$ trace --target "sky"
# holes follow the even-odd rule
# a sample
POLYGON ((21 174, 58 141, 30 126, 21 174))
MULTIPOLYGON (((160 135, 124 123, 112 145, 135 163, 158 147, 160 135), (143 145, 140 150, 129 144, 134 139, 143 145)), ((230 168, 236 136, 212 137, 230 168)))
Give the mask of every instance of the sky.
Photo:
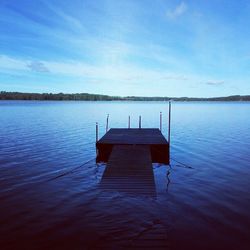
POLYGON ((195 0, 186 1, 166 0, 24 0, 0 0, 0 91, 39 92, 90 93, 126 96, 212 97, 234 95, 250 95, 250 1, 210 0, 199 1, 195 0))

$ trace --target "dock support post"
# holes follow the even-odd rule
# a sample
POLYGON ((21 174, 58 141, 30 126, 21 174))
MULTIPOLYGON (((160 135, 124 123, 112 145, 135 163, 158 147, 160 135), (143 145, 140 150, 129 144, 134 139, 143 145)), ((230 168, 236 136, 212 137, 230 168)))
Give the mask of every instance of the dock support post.
POLYGON ((130 115, 128 118, 128 128, 130 128, 130 115))
POLYGON ((162 131, 162 112, 160 112, 160 131, 162 131))
POLYGON ((139 116, 139 129, 141 129, 141 116, 139 116))
POLYGON ((168 138, 169 148, 170 146, 170 140, 171 126, 171 101, 169 101, 169 115, 168 124, 169 122, 168 127, 168 138))
POLYGON ((96 122, 96 143, 98 140, 98 122, 96 122))
POLYGON ((109 123, 109 114, 107 114, 106 125, 106 132, 107 134, 109 123))

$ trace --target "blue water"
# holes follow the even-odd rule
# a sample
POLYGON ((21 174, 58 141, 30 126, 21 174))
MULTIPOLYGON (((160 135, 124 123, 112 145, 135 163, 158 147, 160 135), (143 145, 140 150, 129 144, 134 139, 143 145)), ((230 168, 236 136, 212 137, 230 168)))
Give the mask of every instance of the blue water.
POLYGON ((138 116, 142 115, 142 127, 159 127, 159 112, 163 111, 163 134, 167 137, 167 103, 159 102, 66 102, 0 101, 0 249, 7 249, 131 249, 250 249, 250 103, 239 102, 235 103, 204 102, 198 103, 172 103, 171 166, 153 164, 156 187, 156 197, 123 192, 102 190, 98 187, 106 164, 95 164, 95 123, 99 122, 99 138, 105 133, 106 114, 110 114, 110 127, 127 127, 129 114, 131 117, 131 127, 138 127, 138 116))

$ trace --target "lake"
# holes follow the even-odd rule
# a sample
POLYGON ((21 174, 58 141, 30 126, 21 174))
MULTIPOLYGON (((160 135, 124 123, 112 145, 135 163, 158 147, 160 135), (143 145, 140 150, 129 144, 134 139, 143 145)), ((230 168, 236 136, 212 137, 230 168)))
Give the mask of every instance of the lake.
POLYGON ((167 138, 168 104, 163 102, 77 102, 35 101, 0 101, 0 249, 61 249, 65 248, 74 249, 225 249, 250 249, 250 103, 240 102, 178 102, 172 103, 171 160, 171 166, 152 164, 156 186, 156 196, 138 195, 140 194, 105 190, 98 188, 106 164, 95 164, 95 123, 99 122, 99 137, 105 134, 106 116, 110 114, 109 127, 127 127, 129 114, 131 118, 131 127, 138 127, 138 116, 142 115, 142 127, 159 127, 159 113, 163 111, 163 133, 167 138))

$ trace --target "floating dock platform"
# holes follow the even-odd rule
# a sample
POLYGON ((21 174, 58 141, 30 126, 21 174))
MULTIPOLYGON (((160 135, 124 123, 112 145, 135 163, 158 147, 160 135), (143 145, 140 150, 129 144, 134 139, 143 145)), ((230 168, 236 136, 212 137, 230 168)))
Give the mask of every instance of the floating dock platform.
MULTIPOLYGON (((96 143, 97 155, 96 162, 108 162, 113 150, 114 146, 123 145, 131 146, 140 145, 148 146, 151 157, 151 163, 160 163, 169 164, 169 144, 159 129, 155 128, 112 128, 99 140, 96 143)), ((136 157, 136 151, 132 151, 132 147, 130 151, 126 156, 126 158, 136 157)))
POLYGON ((102 162, 107 163, 107 165, 101 180, 100 187, 104 189, 146 194, 155 196, 156 193, 155 188, 155 184, 152 163, 161 163, 169 165, 170 159, 170 125, 171 103, 169 103, 169 116, 168 141, 161 132, 162 128, 162 114, 160 111, 160 129, 156 128, 141 128, 141 116, 139 116, 139 128, 130 128, 130 115, 128 122, 128 128, 112 128, 108 130, 109 115, 107 116, 106 133, 99 141, 98 138, 98 123, 96 123, 96 162, 102 162))

